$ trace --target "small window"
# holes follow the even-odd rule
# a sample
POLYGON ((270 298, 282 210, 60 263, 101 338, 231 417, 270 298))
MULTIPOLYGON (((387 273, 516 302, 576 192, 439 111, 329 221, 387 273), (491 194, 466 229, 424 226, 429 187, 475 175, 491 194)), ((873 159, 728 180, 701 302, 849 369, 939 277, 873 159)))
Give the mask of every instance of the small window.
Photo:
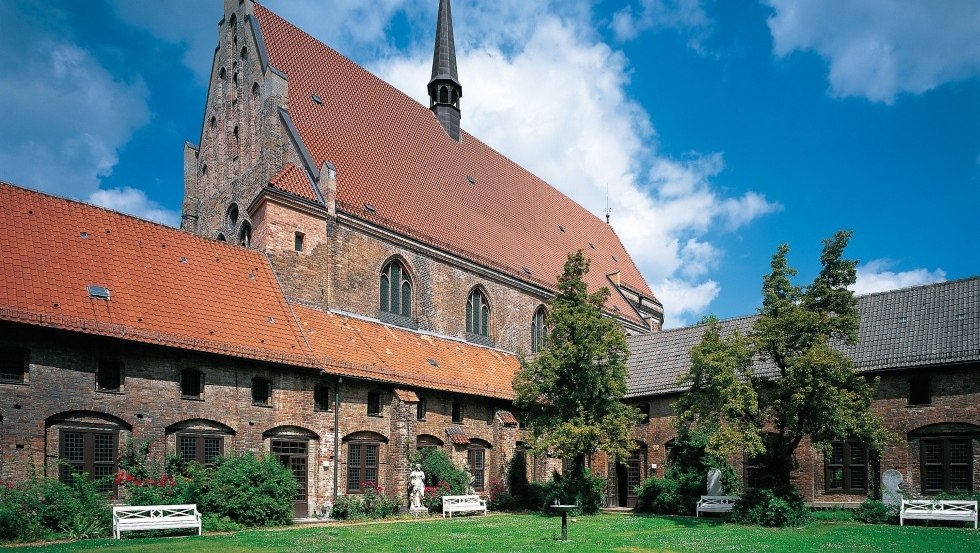
POLYGON ((318 385, 314 387, 314 411, 330 411, 331 409, 330 387, 325 385, 318 385))
POLYGON ((204 383, 204 373, 200 371, 192 369, 186 369, 181 371, 180 378, 181 397, 185 399, 203 399, 204 383))
POLYGON ((252 401, 253 405, 264 406, 269 406, 271 401, 271 391, 272 393, 271 382, 268 378, 257 377, 252 380, 252 401))
POLYGON ((116 360, 99 360, 97 364, 96 375, 96 389, 100 391, 111 392, 123 392, 124 373, 123 364, 116 360))
POLYGON ((455 400, 452 404, 452 422, 458 424, 463 422, 463 403, 455 400))
POLYGON ((367 411, 368 416, 381 416, 381 392, 368 392, 367 411))
POLYGON ((427 403, 425 397, 418 397, 419 400, 416 406, 416 416, 417 420, 422 421, 426 420, 427 410, 427 403))
POLYGON ((466 331, 468 335, 478 337, 489 337, 490 307, 483 293, 478 289, 472 291, 468 298, 466 306, 466 331))
POLYGON ((913 378, 909 380, 909 386, 908 405, 927 405, 931 404, 931 384, 929 376, 922 376, 913 378))
POLYGON ((221 242, 226 242, 226 238, 224 234, 219 232, 216 239, 221 242))
POLYGON ((545 311, 543 307, 539 307, 535 312, 532 320, 531 331, 531 349, 532 353, 536 353, 542 349, 546 343, 547 330, 545 324, 545 311))
POLYGON ((831 449, 825 460, 825 486, 827 493, 867 493, 868 475, 868 450, 864 445, 858 442, 843 441, 831 443, 831 449))
POLYGON ((197 463, 207 466, 213 466, 217 458, 223 454, 223 438, 220 436, 206 435, 177 435, 177 456, 183 461, 187 463, 197 463))
POLYGON ((226 212, 226 222, 228 226, 233 227, 237 224, 239 216, 239 209, 236 203, 232 203, 228 208, 226 212))
POLYGON ((295 251, 299 252, 303 251, 304 245, 304 233, 300 232, 295 232, 294 237, 294 247, 295 251))
POLYGON ((650 420, 650 407, 649 403, 644 403, 637 406, 641 413, 642 417, 639 424, 648 424, 650 420))
POLYGON ((251 225, 247 222, 242 225, 239 235, 239 244, 242 246, 249 247, 251 244, 251 225))
POLYGON ((0 383, 21 383, 25 382, 28 369, 28 360, 29 356, 27 351, 21 349, 4 347, 0 349, 0 383))

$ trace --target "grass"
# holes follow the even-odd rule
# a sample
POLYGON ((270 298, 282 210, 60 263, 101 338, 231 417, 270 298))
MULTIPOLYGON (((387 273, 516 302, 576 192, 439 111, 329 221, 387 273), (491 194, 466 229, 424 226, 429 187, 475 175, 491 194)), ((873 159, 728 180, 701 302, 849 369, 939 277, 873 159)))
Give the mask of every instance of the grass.
POLYGON ((896 553, 906 551, 980 551, 980 533, 970 528, 869 525, 842 522, 828 523, 818 522, 799 529, 773 529, 732 525, 705 518, 610 515, 583 517, 569 524, 569 542, 555 540, 560 532, 560 518, 535 515, 498 514, 485 517, 462 517, 452 519, 406 520, 380 523, 334 524, 171 538, 124 537, 122 541, 105 539, 26 546, 0 547, 0 551, 59 552, 101 551, 143 553, 165 552, 256 553, 289 551, 299 553, 414 551, 429 553, 464 551, 497 552, 558 551, 564 552, 599 551, 632 553, 649 552, 757 552, 844 551, 896 553))

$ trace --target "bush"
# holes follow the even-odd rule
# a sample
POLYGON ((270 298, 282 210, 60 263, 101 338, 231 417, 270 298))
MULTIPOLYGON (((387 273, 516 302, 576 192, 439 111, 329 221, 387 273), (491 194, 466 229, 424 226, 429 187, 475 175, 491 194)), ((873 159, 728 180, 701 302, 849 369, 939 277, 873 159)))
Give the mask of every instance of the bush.
POLYGON ((530 505, 530 498, 529 482, 527 476, 527 468, 525 454, 519 450, 511 460, 508 468, 507 477, 507 488, 514 502, 514 508, 529 508, 533 509, 540 508, 540 505, 530 505))
POLYGON ((201 512, 219 518, 226 517, 236 523, 247 527, 289 524, 293 517, 293 498, 296 492, 297 483, 292 473, 272 456, 257 457, 250 453, 241 456, 220 458, 213 469, 200 471, 197 476, 204 479, 196 483, 200 486, 200 495, 197 502, 201 512))
POLYGON ((364 515, 372 519, 378 519, 385 518, 397 514, 398 510, 401 505, 401 498, 396 496, 390 498, 385 496, 383 488, 372 483, 365 484, 365 491, 362 503, 364 515))
POLYGON ((574 504, 579 507, 571 512, 577 514, 589 515, 598 513, 604 501, 605 479, 601 477, 592 475, 589 469, 585 466, 582 481, 576 481, 555 471, 551 480, 544 487, 544 501, 543 508, 546 513, 554 514, 550 506, 557 503, 564 504, 574 504))
POLYGON ((637 490, 637 501, 634 511, 644 513, 667 514, 677 514, 681 503, 678 480, 670 478, 664 478, 650 477, 643 481, 637 490))
POLYGON ((425 486, 422 504, 432 512, 442 512, 442 498, 446 495, 453 495, 450 485, 445 482, 440 482, 435 486, 425 486))
POLYGON ((52 538, 58 535, 72 539, 96 537, 108 534, 111 523, 111 512, 106 494, 98 491, 99 482, 89 480, 85 474, 72 474, 72 484, 66 484, 54 479, 33 475, 19 484, 7 483, 0 484, 0 539, 26 541, 52 538))
POLYGON ((360 497, 352 495, 346 496, 338 496, 331 510, 331 518, 339 520, 348 520, 362 518, 364 515, 364 511, 362 501, 360 497))
POLYGON ((427 449, 422 452, 420 463, 425 476, 427 486, 436 487, 444 483, 448 484, 452 493, 456 495, 465 494, 469 483, 464 472, 454 465, 444 450, 427 449))
POLYGON ((533 510, 543 510, 547 495, 547 484, 538 482, 530 482, 524 504, 526 508, 533 510))
POLYGON ((884 504, 881 500, 869 499, 862 503, 859 507, 854 510, 854 519, 863 522, 870 524, 893 524, 898 522, 899 514, 898 508, 884 504))
POLYGON ((517 507, 517 503, 513 495, 509 493, 504 482, 493 478, 486 490, 488 505, 489 509, 495 511, 506 511, 513 510, 517 507))
POLYGON ((779 493, 770 489, 756 489, 743 494, 742 498, 732 509, 730 520, 742 524, 752 524, 769 527, 800 526, 809 522, 811 515, 801 495, 795 489, 784 490, 779 493))

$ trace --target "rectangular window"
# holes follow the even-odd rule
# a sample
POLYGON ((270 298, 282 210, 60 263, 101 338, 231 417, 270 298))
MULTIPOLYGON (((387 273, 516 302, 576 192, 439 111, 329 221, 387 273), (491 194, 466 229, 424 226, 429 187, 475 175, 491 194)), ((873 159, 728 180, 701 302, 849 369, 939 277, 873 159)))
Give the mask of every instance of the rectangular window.
POLYGON ((195 462, 207 466, 213 465, 217 457, 223 453, 223 438, 219 436, 197 435, 177 435, 177 456, 182 460, 186 462, 195 462))
POLYGON ((300 232, 296 232, 294 236, 294 249, 298 252, 303 251, 304 243, 304 239, 305 235, 300 232))
POLYGON ((473 479, 473 488, 477 491, 483 491, 485 480, 485 449, 481 448, 468 449, 468 461, 473 479))
POLYGON ((366 484, 376 485, 378 480, 378 462, 379 444, 351 443, 348 447, 347 480, 347 493, 364 493, 366 484))
POLYGON ((641 419, 639 424, 648 424, 650 420, 650 406, 647 402, 642 404, 638 405, 640 411, 643 418, 641 419))
POLYGON ((747 458, 745 462, 745 486, 747 490, 753 490, 758 488, 765 470, 765 467, 758 458, 747 458))
POLYGON ((825 461, 825 489, 827 493, 867 493, 868 475, 868 450, 863 444, 856 442, 845 441, 832 443, 830 452, 825 461))
POLYGON ((381 392, 368 392, 367 411, 368 416, 381 416, 381 392))
POLYGON ((191 369, 186 369, 181 371, 180 379, 181 397, 187 399, 203 399, 204 381, 204 376, 203 372, 191 369))
POLYGON ((252 380, 252 401, 253 405, 264 406, 269 406, 271 401, 271 381, 265 378, 257 377, 252 380))
POLYGON ((926 376, 922 377, 916 377, 909 380, 909 386, 908 405, 927 405, 931 404, 931 383, 929 377, 926 376))
POLYGON ((330 411, 331 409, 330 387, 325 385, 318 385, 314 387, 314 411, 330 411))
POLYGON ((104 359, 97 362, 96 377, 96 389, 100 391, 115 392, 123 392, 124 372, 123 364, 116 360, 106 360, 104 359))
POLYGON ((114 488, 113 475, 117 472, 116 461, 118 454, 117 448, 118 442, 116 432, 85 430, 64 430, 60 432, 59 451, 59 457, 62 462, 60 467, 59 478, 62 482, 71 483, 71 473, 86 473, 90 480, 96 481, 100 492, 112 492, 114 488))
POLYGON ((452 404, 452 412, 451 414, 452 418, 452 422, 456 424, 461 424, 463 421, 463 407, 462 403, 458 401, 454 401, 452 404))
POLYGON ((0 349, 0 383, 23 383, 28 369, 28 352, 21 349, 4 347, 0 349))
POLYGON ((924 494, 973 492, 972 480, 973 469, 972 456, 972 440, 968 438, 943 438, 939 439, 925 439, 921 441, 922 490, 924 494))
POLYGON ((422 421, 426 420, 427 410, 427 406, 426 399, 420 396, 416 408, 416 416, 417 420, 422 421))

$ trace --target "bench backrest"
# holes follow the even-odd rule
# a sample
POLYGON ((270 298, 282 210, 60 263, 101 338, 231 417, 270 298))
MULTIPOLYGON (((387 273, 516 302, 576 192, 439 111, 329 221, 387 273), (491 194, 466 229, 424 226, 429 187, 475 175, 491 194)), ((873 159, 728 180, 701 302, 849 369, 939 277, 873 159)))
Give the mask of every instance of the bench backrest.
POLYGON ((740 500, 740 496, 701 496, 701 503, 706 505, 715 504, 727 504, 736 502, 740 500))
POLYGON ((936 511, 951 512, 976 513, 978 508, 978 502, 969 500, 910 500, 902 499, 902 511, 936 511))
POLYGON ((162 519, 180 517, 196 517, 200 516, 197 510, 197 504, 187 504, 183 505, 163 505, 141 506, 113 506, 113 517, 122 520, 151 519, 162 519))
POLYGON ((476 495, 463 495, 461 496, 443 496, 443 505, 450 505, 456 504, 460 505, 473 504, 477 505, 480 504, 480 496, 476 495))

